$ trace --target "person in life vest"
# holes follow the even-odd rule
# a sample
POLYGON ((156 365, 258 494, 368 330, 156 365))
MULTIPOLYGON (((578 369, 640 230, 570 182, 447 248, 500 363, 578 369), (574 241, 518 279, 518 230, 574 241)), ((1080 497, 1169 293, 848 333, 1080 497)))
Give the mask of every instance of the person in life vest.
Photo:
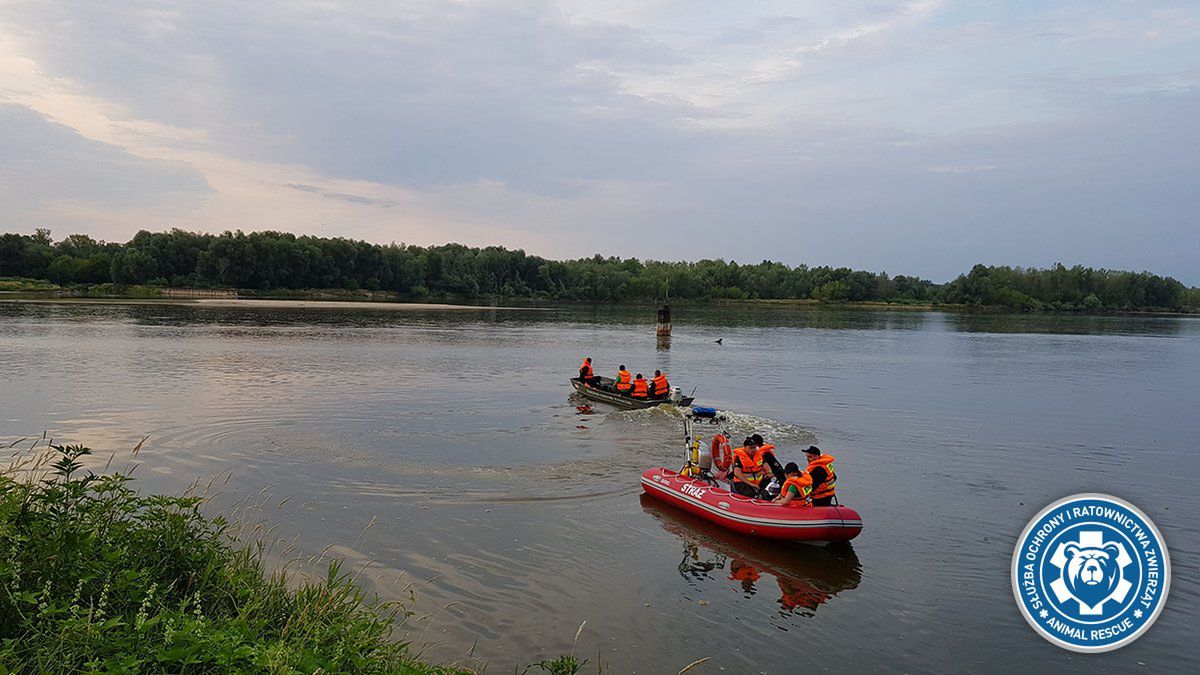
POLYGON ((627 370, 625 365, 620 365, 618 374, 614 380, 614 385, 617 391, 621 393, 628 393, 632 388, 632 374, 627 370))
POLYGON ((633 398, 645 399, 649 397, 649 382, 644 378, 642 373, 638 372, 632 383, 632 387, 631 394, 633 398))
POLYGON ((669 389, 669 383, 665 375, 659 370, 655 370, 654 376, 651 382, 650 398, 664 398, 668 395, 669 389))
POLYGON ((807 473, 812 477, 812 490, 811 497, 813 506, 830 506, 835 494, 836 475, 834 465, 835 458, 830 455, 823 453, 817 446, 811 446, 805 450, 808 461, 807 473))
POLYGON ((755 433, 751 437, 759 451, 762 453, 764 465, 769 469, 771 476, 766 477, 768 482, 772 475, 781 485, 785 478, 782 464, 778 461, 774 453, 776 446, 766 443, 763 437, 759 434, 755 433))
POLYGON ((781 506, 810 507, 811 503, 812 478, 806 472, 801 470, 795 462, 789 462, 783 469, 785 479, 779 496, 773 502, 781 506))
POLYGON ((759 452, 758 448, 751 437, 747 437, 744 441, 742 446, 733 450, 733 475, 731 479, 730 491, 743 496, 754 498, 758 496, 760 491, 760 485, 766 481, 764 465, 764 454, 759 452))
POLYGON ((586 384, 595 384, 597 379, 592 368, 592 358, 586 357, 579 369, 579 379, 586 384))

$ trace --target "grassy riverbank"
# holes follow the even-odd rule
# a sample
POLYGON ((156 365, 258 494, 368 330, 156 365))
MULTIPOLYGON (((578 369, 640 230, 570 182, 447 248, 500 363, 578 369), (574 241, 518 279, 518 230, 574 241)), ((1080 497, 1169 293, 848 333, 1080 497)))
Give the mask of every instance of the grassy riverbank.
MULTIPOLYGON (((0 475, 0 670, 20 672, 357 672, 449 675, 474 671, 425 663, 413 654, 409 645, 390 638, 403 607, 370 599, 337 562, 330 564, 322 580, 298 583, 283 573, 266 573, 259 548, 231 540, 228 520, 202 514, 200 496, 138 495, 126 473, 93 474, 82 467, 89 450, 81 446, 52 446, 51 454, 19 461, 0 475)), ((571 656, 533 666, 552 673, 577 673, 583 664, 571 656)))

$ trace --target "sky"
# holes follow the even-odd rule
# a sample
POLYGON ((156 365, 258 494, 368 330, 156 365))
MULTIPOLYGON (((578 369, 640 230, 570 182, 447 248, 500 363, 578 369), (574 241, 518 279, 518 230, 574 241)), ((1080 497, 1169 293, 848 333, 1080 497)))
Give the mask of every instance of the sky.
POLYGON ((278 230, 381 242, 495 244, 556 258, 601 254, 675 260, 709 258, 845 266, 947 281, 976 263, 1039 266, 1063 264, 1154 271, 1200 285, 1200 4, 1107 1, 713 2, 707 0, 403 2, 313 0, 0 2, 0 231, 31 232, 36 227, 124 242, 139 229, 278 230))

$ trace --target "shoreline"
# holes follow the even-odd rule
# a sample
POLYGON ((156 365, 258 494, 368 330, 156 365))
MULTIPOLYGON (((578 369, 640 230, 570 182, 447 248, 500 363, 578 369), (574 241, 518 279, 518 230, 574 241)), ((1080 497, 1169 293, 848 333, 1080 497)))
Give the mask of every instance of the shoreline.
MULTIPOLYGON (((555 301, 537 305, 489 305, 443 302, 407 301, 392 299, 374 299, 379 296, 342 296, 326 291, 316 291, 304 295, 294 292, 248 297, 199 295, 191 297, 177 293, 181 289, 161 289, 169 293, 152 295, 139 288, 138 292, 121 295, 116 294, 94 295, 57 291, 0 291, 0 304, 100 304, 123 305, 170 305, 220 308, 365 309, 384 311, 523 311, 546 312, 572 307, 616 306, 637 307, 658 307, 662 302, 644 300, 601 303, 586 301, 555 301)), ((830 303, 812 299, 712 299, 708 300, 677 300, 669 303, 676 309, 722 306, 791 308, 809 310, 848 310, 999 314, 1042 316, 1100 317, 1113 316, 1170 317, 1200 317, 1200 312, 1156 310, 1117 310, 1083 311, 1043 309, 1022 311, 1001 305, 979 305, 862 301, 830 303)), ((538 303, 533 299, 523 299, 529 303, 538 303)))
POLYGON ((383 311, 416 311, 427 310, 450 311, 489 311, 500 310, 531 311, 553 311, 551 307, 535 307, 503 306, 369 300, 358 300, 263 298, 191 298, 169 297, 129 297, 111 296, 99 297, 77 296, 7 297, 0 292, 0 304, 61 304, 160 305, 191 306, 221 308, 245 308, 266 309, 270 308, 369 309, 383 311))

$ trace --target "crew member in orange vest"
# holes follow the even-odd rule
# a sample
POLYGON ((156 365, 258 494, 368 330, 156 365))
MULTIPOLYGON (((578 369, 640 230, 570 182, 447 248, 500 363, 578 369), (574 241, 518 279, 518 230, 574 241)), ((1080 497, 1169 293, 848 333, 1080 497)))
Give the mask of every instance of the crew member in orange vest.
POLYGON ((812 490, 811 497, 813 506, 831 506, 835 491, 836 476, 834 464, 835 457, 824 453, 817 446, 811 446, 804 451, 809 461, 807 472, 812 478, 812 490))
POLYGON ((627 370, 625 365, 621 365, 614 383, 616 390, 621 393, 628 393, 632 387, 631 379, 632 377, 631 373, 627 370))
POLYGON ((669 389, 669 384, 665 375, 659 370, 655 370, 655 375, 651 382, 652 386, 650 396, 653 398, 664 398, 668 395, 669 389))
POLYGON ((744 441, 742 446, 733 450, 733 476, 731 480, 731 491, 740 495, 753 498, 759 496, 760 484, 764 479, 764 454, 759 452, 758 448, 751 437, 747 437, 744 441))
POLYGON ((785 479, 779 496, 773 502, 781 506, 807 507, 811 506, 810 496, 812 487, 812 478, 806 472, 801 470, 795 462, 789 462, 783 469, 785 479))
POLYGON ((597 378, 595 376, 592 365, 592 359, 588 357, 584 359, 584 360, 579 370, 579 379, 586 384, 595 384, 597 378))
MULTIPOLYGON (((782 464, 778 461, 774 453, 776 446, 766 443, 764 439, 761 435, 756 433, 750 436, 763 455, 763 461, 766 467, 770 469, 770 473, 781 485, 785 478, 782 464)), ((764 481, 762 487, 764 487, 768 481, 764 481)))
POLYGON ((636 376, 632 383, 632 390, 631 395, 635 398, 645 399, 649 397, 649 385, 648 381, 644 379, 643 374, 639 372, 636 376))

